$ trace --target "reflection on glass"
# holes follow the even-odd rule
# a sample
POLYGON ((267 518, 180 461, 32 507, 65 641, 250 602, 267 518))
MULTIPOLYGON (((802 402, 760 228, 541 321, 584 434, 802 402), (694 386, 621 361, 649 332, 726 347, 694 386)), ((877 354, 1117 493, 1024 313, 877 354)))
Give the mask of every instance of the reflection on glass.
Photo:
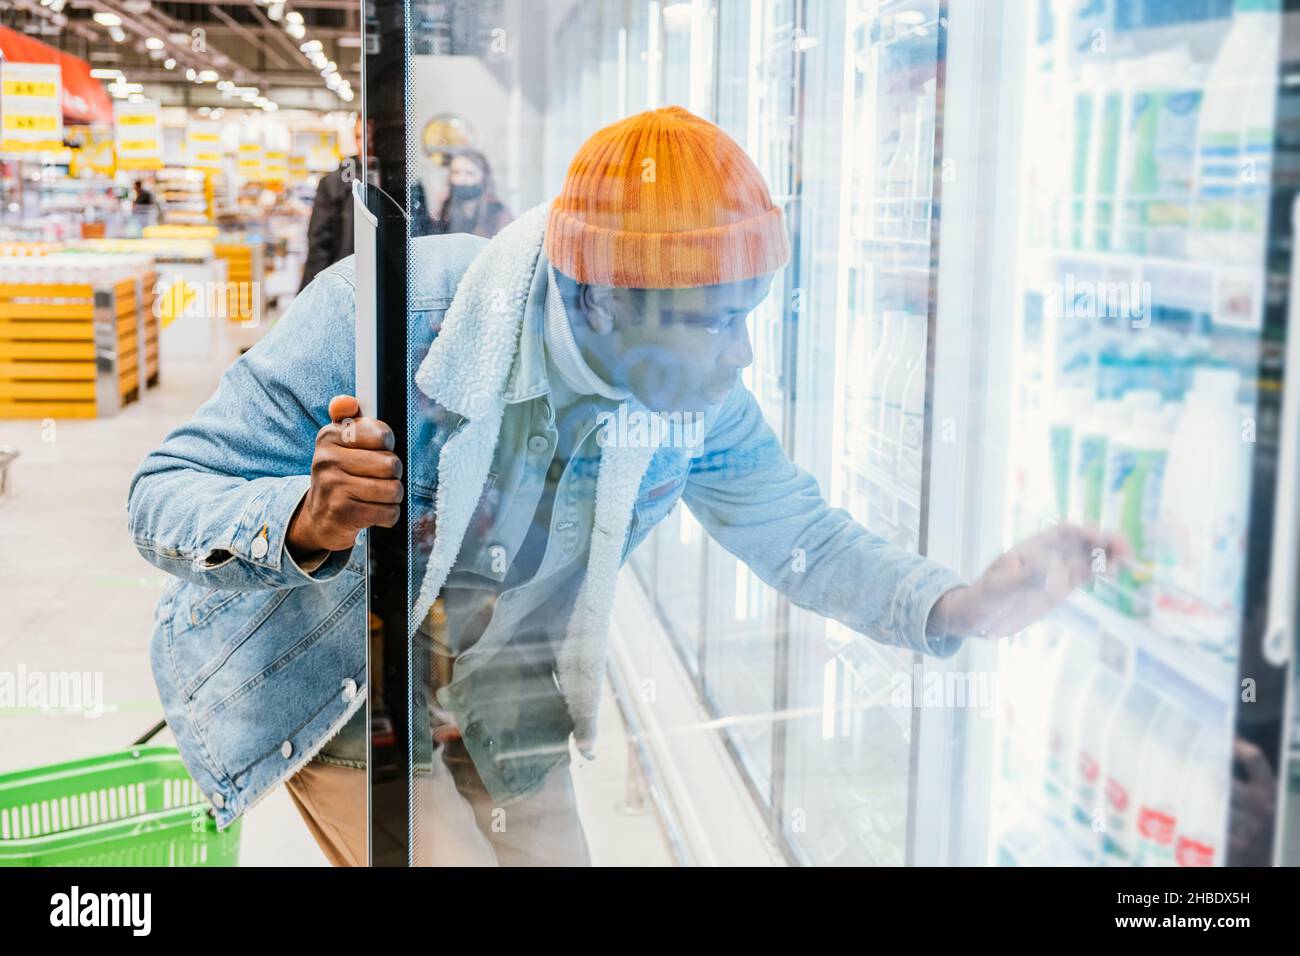
MULTIPOLYGON (((943 154, 948 7, 935 1, 629 3, 599 0, 528 17, 522 4, 500 3, 493 20, 439 27, 442 45, 416 43, 413 190, 438 225, 412 229, 410 494, 415 707, 430 726, 414 767, 413 854, 417 862, 593 862, 605 852, 580 813, 590 753, 613 737, 630 780, 649 775, 668 831, 719 800, 683 770, 725 760, 724 777, 783 858, 795 863, 899 865, 914 860, 921 764, 962 763, 964 740, 922 735, 921 655, 957 651, 910 617, 959 581, 927 560, 931 449, 954 423, 935 420, 941 192, 962 189, 943 154), (674 239, 687 219, 711 235, 677 259, 674 239), (615 614, 622 641, 607 649, 598 624, 615 614), (744 253, 724 241, 745 222, 744 253), (628 585, 644 599, 627 618, 628 585)), ((1000 500, 958 507, 971 552, 987 557, 1060 521, 1093 526, 1125 538, 1135 552, 1017 637, 990 649, 995 665, 968 705, 995 741, 964 770, 964 784, 992 791, 955 862, 1223 863, 1254 449, 1237 432, 1258 406, 1274 63, 1246 61, 1276 12, 1265 2, 1138 5, 1093 16, 1044 0, 1010 36, 1025 47, 1001 99, 1019 101, 1015 134, 967 172, 999 196, 1019 189, 1018 217, 979 228, 999 236, 1013 306, 987 320, 1007 342, 1005 379, 973 378, 972 397, 1009 438, 969 452, 1000 500), (1222 173, 1224 149, 1254 164, 1247 184, 1222 173), (1206 461, 1216 470, 1212 498, 1191 475, 1206 461), (1224 104, 1245 95, 1262 99, 1245 116, 1224 104), (1193 41, 1170 49, 1168 29, 1193 41)))

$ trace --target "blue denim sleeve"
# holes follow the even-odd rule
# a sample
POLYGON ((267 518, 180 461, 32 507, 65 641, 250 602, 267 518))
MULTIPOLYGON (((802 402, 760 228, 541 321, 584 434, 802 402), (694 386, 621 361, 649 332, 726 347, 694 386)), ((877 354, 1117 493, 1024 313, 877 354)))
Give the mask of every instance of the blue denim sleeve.
POLYGON ((136 547, 147 560, 171 574, 203 586, 228 589, 285 588, 328 581, 343 570, 351 552, 336 552, 310 574, 298 567, 284 545, 289 522, 309 487, 316 433, 328 420, 329 398, 354 389, 354 291, 346 268, 337 267, 321 274, 296 299, 263 339, 226 370, 214 395, 142 462, 131 483, 128 499, 128 523, 136 547))
POLYGON ((965 583, 944 566, 893 545, 859 525, 845 510, 827 505, 813 476, 789 460, 751 393, 739 384, 730 394, 691 469, 683 499, 712 537, 752 569, 761 580, 785 594, 796 605, 833 619, 880 642, 907 647, 936 656, 949 656, 960 647, 960 637, 927 634, 929 612, 942 594, 965 583))

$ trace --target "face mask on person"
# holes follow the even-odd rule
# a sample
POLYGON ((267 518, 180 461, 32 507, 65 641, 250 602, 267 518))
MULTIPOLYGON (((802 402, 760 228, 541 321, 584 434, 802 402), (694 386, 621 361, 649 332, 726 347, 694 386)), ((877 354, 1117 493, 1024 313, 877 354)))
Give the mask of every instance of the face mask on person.
POLYGON ((477 198, 482 194, 483 188, 482 184, 476 184, 474 185, 453 185, 451 188, 451 196, 453 200, 460 201, 472 200, 477 198))

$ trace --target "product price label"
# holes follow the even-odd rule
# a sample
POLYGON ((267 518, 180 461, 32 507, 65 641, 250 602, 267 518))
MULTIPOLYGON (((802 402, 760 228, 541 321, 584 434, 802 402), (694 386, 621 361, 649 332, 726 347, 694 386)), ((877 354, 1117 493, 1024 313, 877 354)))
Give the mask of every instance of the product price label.
POLYGON ((62 85, 60 69, 56 64, 13 63, 0 61, 0 113, 3 117, 3 135, 0 152, 7 154, 57 151, 64 148, 64 133, 62 119, 62 85))
POLYGON ((162 130, 160 106, 157 102, 149 101, 134 103, 119 100, 115 105, 115 141, 118 167, 127 170, 154 169, 162 168, 162 130))
POLYGON ((186 131, 187 162, 191 168, 208 171, 221 171, 222 153, 220 147, 220 127, 216 122, 195 120, 190 122, 186 131))

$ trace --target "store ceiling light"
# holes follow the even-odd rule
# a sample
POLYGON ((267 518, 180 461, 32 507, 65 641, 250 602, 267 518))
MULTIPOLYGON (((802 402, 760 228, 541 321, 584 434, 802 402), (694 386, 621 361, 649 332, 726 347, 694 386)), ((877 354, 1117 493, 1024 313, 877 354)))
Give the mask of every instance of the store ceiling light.
POLYGON ((286 23, 285 30, 293 39, 301 39, 305 34, 305 27, 300 23, 286 23))
POLYGON ((185 75, 186 79, 192 82, 196 80, 197 75, 196 71, 192 68, 187 68, 185 75))
POLYGON ((310 54, 322 50, 322 42, 316 38, 300 45, 300 49, 302 52, 310 54))
POLYGON ((122 21, 118 15, 110 12, 97 12, 93 14, 93 20, 97 23, 103 26, 110 27, 120 26, 122 21))
POLYGON ((144 41, 146 49, 151 50, 162 50, 165 46, 165 42, 160 38, 151 36, 145 39, 144 41))
POLYGON ((304 19, 301 13, 294 11, 290 11, 285 16, 286 22, 300 25, 304 23, 304 19))
POLYGON ((123 43, 126 39, 126 34, 120 27, 114 26, 109 28, 110 37, 117 43, 123 43))
POLYGON ((216 70, 206 69, 199 72, 198 77, 198 82, 215 83, 220 79, 219 75, 216 70))
POLYGON ((97 79, 109 79, 124 80, 124 75, 120 69, 95 68, 90 70, 91 77, 97 79))
POLYGON ((173 70, 176 65, 176 59, 168 57, 164 62, 163 65, 166 70, 173 70))
POLYGON ((234 85, 232 81, 226 80, 221 80, 216 83, 216 89, 224 91, 231 89, 234 85))
POLYGON ((270 20, 277 22, 282 20, 285 11, 284 2, 277 2, 271 4, 268 8, 267 15, 270 20))
POLYGON ((136 15, 140 15, 148 12, 152 8, 151 0, 124 0, 122 7, 129 13, 136 15))

